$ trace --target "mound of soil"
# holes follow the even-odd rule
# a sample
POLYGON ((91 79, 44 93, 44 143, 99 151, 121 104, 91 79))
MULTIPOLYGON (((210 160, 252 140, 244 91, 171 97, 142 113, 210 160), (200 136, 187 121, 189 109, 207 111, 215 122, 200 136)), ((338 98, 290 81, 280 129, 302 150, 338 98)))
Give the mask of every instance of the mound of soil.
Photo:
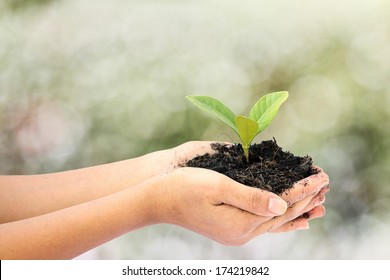
POLYGON ((186 166, 205 168, 213 170, 223 174, 243 184, 267 190, 279 195, 288 189, 292 187, 294 183, 311 175, 317 173, 316 169, 313 167, 312 160, 310 156, 299 157, 287 151, 283 151, 278 145, 275 139, 251 145, 249 152, 249 162, 245 158, 241 144, 229 146, 217 143, 211 145, 216 152, 213 154, 207 154, 193 158, 187 162, 186 166))

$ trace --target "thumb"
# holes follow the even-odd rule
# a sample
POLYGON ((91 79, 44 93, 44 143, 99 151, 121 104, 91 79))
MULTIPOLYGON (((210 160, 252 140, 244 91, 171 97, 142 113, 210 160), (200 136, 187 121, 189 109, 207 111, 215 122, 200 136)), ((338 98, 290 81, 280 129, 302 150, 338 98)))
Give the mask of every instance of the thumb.
POLYGON ((284 214, 287 209, 287 204, 284 200, 274 193, 259 189, 246 186, 242 184, 233 181, 225 185, 226 189, 222 198, 222 202, 252 213, 257 215, 264 216, 278 216, 284 214))

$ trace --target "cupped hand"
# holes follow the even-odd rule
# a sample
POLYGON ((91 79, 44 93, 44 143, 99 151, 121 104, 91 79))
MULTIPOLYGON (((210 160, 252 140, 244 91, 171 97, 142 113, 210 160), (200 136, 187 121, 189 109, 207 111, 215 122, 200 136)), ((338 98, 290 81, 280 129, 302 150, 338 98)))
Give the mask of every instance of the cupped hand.
POLYGON ((304 210, 308 210, 304 214, 299 216, 293 213, 295 212, 290 210, 290 215, 297 217, 287 225, 271 228, 269 232, 283 232, 298 229, 309 229, 309 221, 313 219, 323 217, 326 213, 325 209, 322 205, 325 201, 325 194, 330 190, 329 183, 329 176, 319 167, 315 166, 317 173, 310 176, 295 183, 293 187, 286 191, 281 196, 287 203, 290 209, 292 208, 299 209, 299 205, 302 205, 302 201, 307 200, 311 198, 310 202, 304 210))
POLYGON ((273 193, 243 185, 219 173, 205 169, 183 167, 164 175, 158 185, 155 206, 157 219, 161 222, 175 224, 189 229, 226 245, 241 245, 255 237, 268 232, 278 232, 301 228, 306 225, 301 220, 319 217, 324 214, 324 209, 321 205, 324 200, 323 196, 327 188, 328 182, 327 176, 322 171, 318 174, 310 176, 305 182, 299 182, 286 194, 280 197, 273 193))

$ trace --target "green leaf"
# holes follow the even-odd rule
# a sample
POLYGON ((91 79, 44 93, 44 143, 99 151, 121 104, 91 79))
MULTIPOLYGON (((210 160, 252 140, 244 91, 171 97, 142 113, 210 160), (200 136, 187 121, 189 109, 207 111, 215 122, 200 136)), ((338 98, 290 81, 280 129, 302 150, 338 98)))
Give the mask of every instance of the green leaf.
POLYGON ((266 128, 267 128, 272 121, 275 117, 281 105, 287 100, 288 96, 288 91, 282 91, 280 92, 276 92, 268 94, 259 99, 257 103, 253 107, 250 112, 249 117, 250 118, 258 123, 259 127, 258 133, 262 132, 266 128))
POLYGON ((259 126, 257 122, 251 119, 240 115, 235 118, 235 120, 240 138, 242 142, 245 155, 248 159, 248 152, 250 144, 254 138, 258 133, 259 129, 259 126))
POLYGON ((201 109, 213 114, 217 117, 223 121, 228 125, 238 134, 239 134, 235 121, 235 119, 236 115, 226 106, 223 103, 216 99, 208 96, 186 96, 191 102, 201 109))

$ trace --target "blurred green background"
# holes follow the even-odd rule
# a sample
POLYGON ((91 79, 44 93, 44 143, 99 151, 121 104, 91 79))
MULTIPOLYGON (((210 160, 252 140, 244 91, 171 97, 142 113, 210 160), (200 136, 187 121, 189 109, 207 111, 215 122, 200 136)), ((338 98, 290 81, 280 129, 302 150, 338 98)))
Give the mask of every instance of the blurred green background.
POLYGON ((330 176, 332 190, 327 196, 327 214, 325 218, 313 221, 309 231, 264 235, 240 247, 225 247, 189 231, 171 225, 158 225, 136 231, 116 239, 79 257, 85 259, 390 259, 390 126, 390 1, 335 1, 284 1, 146 0, 138 1, 72 0, 56 1, 0 0, 0 174, 30 174, 65 170, 116 161, 175 146, 186 141, 199 139, 206 140, 237 141, 236 136, 222 123, 192 106, 184 97, 190 94, 206 94, 222 100, 236 112, 246 114, 253 103, 261 96, 272 91, 289 90, 290 97, 273 123, 256 141, 276 138, 281 147, 299 155, 309 154, 330 176))

